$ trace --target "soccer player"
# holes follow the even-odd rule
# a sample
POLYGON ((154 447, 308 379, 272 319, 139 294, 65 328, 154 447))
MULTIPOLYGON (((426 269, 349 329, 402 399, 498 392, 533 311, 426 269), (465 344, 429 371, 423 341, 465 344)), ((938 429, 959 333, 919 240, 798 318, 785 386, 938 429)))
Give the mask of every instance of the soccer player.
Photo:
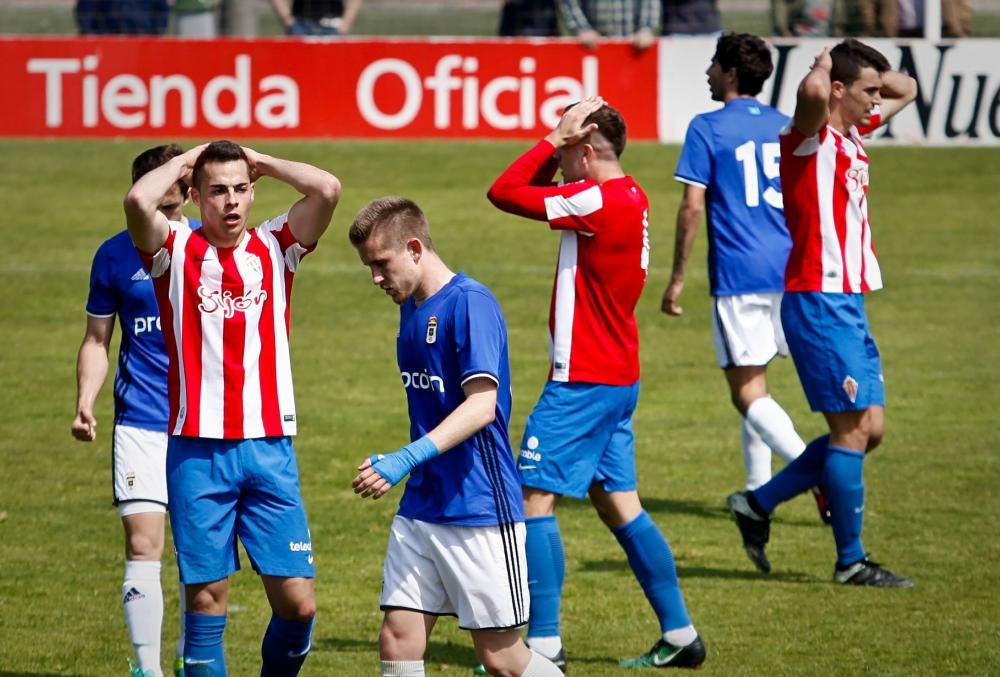
POLYGON ((424 676, 423 653, 438 615, 457 615, 460 627, 470 630, 477 656, 492 674, 541 677, 562 675, 556 666, 523 644, 518 631, 528 615, 522 498, 508 435, 511 393, 506 325, 497 301, 485 286, 461 273, 453 273, 434 250, 426 218, 415 202, 398 196, 373 200, 356 216, 348 235, 375 283, 401 307, 396 353, 409 410, 411 442, 397 451, 364 459, 352 484, 357 495, 377 499, 410 474, 391 527, 380 604, 385 614, 379 641, 383 676, 408 677, 424 676))
POLYGON ((769 395, 766 371, 768 363, 777 355, 788 355, 780 319, 780 309, 785 267, 792 243, 784 220, 779 179, 779 133, 789 117, 755 99, 773 69, 770 50, 762 38, 744 33, 727 33, 720 37, 707 74, 712 99, 726 104, 722 109, 696 116, 689 126, 674 178, 685 186, 678 211, 672 276, 662 296, 662 312, 675 317, 684 314, 679 300, 694 239, 707 206, 709 284, 713 302, 712 332, 716 355, 730 389, 731 401, 742 416, 741 437, 747 489, 754 489, 771 479, 771 451, 788 463, 806 447, 785 410, 769 395))
POLYGON ((223 140, 189 150, 142 177, 125 197, 128 230, 153 280, 169 357, 168 385, 170 404, 167 474, 170 516, 181 577, 187 592, 185 667, 188 677, 226 675, 223 641, 227 610, 228 576, 238 569, 237 533, 262 580, 273 613, 262 643, 262 676, 296 676, 309 650, 315 606, 312 545, 299 486, 297 464, 291 440, 297 429, 288 344, 291 287, 300 263, 327 228, 339 198, 341 184, 333 175, 309 165, 271 157, 223 140), (247 224, 257 179, 269 176, 288 184, 304 195, 287 212, 249 231, 247 224), (200 208, 203 227, 196 231, 159 213, 155 207, 178 180, 190 182, 192 199, 200 208))
MULTIPOLYGON (((70 430, 76 439, 88 443, 96 439, 95 401, 108 373, 108 355, 117 316, 121 332, 118 366, 114 380, 115 413, 112 434, 112 466, 114 499, 124 527, 126 560, 122 590, 122 605, 129 636, 135 651, 136 663, 130 673, 136 677, 161 677, 160 644, 163 615, 163 596, 160 578, 167 505, 166 464, 168 409, 167 388, 167 355, 160 327, 159 312, 150 277, 145 270, 125 229, 99 246, 92 263, 85 334, 77 359, 77 411, 70 430)), ((188 186, 179 181, 172 184, 155 207, 164 217, 196 230, 201 223, 182 214, 188 195, 188 186)), ((184 151, 177 145, 164 145, 148 149, 133 159, 132 182, 184 151)), ((183 669, 183 594, 181 590, 180 636, 174 670, 183 669)))
POLYGON ((648 200, 642 189, 621 167, 620 158, 626 143, 626 125, 620 114, 596 96, 568 108, 553 131, 508 167, 488 190, 489 201, 504 211, 543 222, 560 233, 560 246, 549 317, 551 367, 547 383, 526 424, 518 465, 524 491, 529 588, 532 602, 527 641, 533 649, 566 665, 560 632, 561 593, 565 570, 563 546, 554 511, 561 497, 590 498, 599 516, 624 548, 630 566, 658 618, 662 635, 648 653, 621 662, 622 667, 695 667, 705 660, 705 650, 685 607, 670 547, 638 498, 632 420, 639 393, 638 331, 634 310, 644 286, 648 268, 648 200), (560 168, 565 182, 552 184, 556 169, 560 168))
POLYGON ((786 217, 793 243, 786 271, 781 316, 791 354, 811 408, 824 414, 830 433, 811 441, 803 453, 770 481, 754 491, 736 492, 726 499, 750 558, 764 573, 771 568, 764 550, 769 538, 770 515, 776 506, 812 486, 821 486, 830 506, 837 557, 833 578, 836 583, 908 588, 913 583, 868 559, 861 540, 865 490, 862 474, 864 456, 878 445, 883 435, 885 394, 879 353, 868 327, 863 294, 883 286, 868 215, 869 161, 860 137, 885 123, 916 97, 917 87, 915 80, 891 69, 883 54, 852 38, 831 49, 823 50, 799 86, 794 119, 782 130, 780 170, 786 217))

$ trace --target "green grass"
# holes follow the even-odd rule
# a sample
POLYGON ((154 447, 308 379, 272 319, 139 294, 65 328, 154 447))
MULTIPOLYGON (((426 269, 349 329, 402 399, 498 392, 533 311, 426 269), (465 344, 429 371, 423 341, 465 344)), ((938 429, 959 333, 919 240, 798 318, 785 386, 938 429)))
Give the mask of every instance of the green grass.
MULTIPOLYGON (((639 309, 644 377, 636 426, 642 497, 672 543, 689 609, 710 651, 704 674, 986 674, 1000 671, 1000 567, 996 404, 1000 396, 1000 240, 999 149, 874 148, 872 211, 887 289, 870 297, 869 314, 884 357, 889 400, 886 441, 867 462, 866 545, 875 557, 918 582, 912 591, 844 589, 829 583, 834 555, 830 531, 819 525, 810 499, 802 497, 779 510, 769 551, 775 570, 766 578, 754 573, 722 508, 723 497, 742 483, 738 422, 712 352, 701 233, 681 319, 659 315, 659 296, 668 276, 679 187, 671 179, 678 148, 635 143, 623 159, 651 195, 653 266, 639 309)), ((509 321, 515 398, 511 437, 516 440, 546 374, 545 325, 557 238, 543 226, 498 213, 483 198, 490 180, 526 145, 521 143, 265 142, 259 149, 328 167, 344 180, 345 194, 330 231, 295 283, 293 353, 301 432, 296 441, 316 551, 319 612, 314 649, 304 675, 357 675, 377 672, 378 595, 383 551, 398 492, 373 505, 355 498, 348 487, 356 462, 371 452, 397 448, 407 438, 406 408, 393 362, 397 309, 376 290, 345 239, 354 212, 372 197, 395 193, 414 197, 429 213, 437 247, 448 261, 493 287, 509 321)), ((131 159, 147 142, 0 141, 0 203, 7 214, 0 260, 0 513, 0 675, 124 675, 129 648, 118 603, 123 558, 121 528, 109 498, 110 387, 99 399, 99 442, 87 446, 71 440, 75 354, 82 336, 89 263, 96 245, 123 225, 121 206, 131 159)), ((568 500, 559 510, 568 555, 563 627, 574 675, 616 675, 615 659, 645 650, 657 637, 656 623, 615 542, 586 505, 568 500)), ((234 577, 227 649, 232 675, 255 674, 268 609, 258 580, 247 568, 234 577)), ((437 627, 427 654, 428 674, 464 675, 474 660, 469 640, 449 618, 437 627)), ((822 419, 808 411, 790 363, 778 362, 771 370, 772 389, 807 439, 823 431, 822 419)), ((294 195, 278 183, 261 183, 253 213, 259 220, 285 209, 294 195)), ((167 555, 165 647, 176 638, 175 562, 167 555)))

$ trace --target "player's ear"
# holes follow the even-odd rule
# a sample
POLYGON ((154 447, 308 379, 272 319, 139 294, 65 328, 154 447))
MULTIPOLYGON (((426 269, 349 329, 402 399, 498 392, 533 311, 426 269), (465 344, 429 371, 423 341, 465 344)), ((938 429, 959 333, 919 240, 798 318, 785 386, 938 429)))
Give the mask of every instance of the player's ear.
POLYGON ((418 238, 410 238, 406 243, 406 250, 410 255, 414 263, 418 262, 423 253, 424 247, 422 241, 418 238))
POLYGON ((196 187, 191 186, 189 190, 188 195, 193 204, 200 206, 200 193, 196 187))

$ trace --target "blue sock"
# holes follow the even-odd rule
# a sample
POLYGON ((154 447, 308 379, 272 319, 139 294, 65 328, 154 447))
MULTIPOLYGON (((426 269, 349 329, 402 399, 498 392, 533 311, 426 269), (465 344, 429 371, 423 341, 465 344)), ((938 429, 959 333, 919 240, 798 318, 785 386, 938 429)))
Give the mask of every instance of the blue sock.
POLYGON ((530 598, 530 609, 528 637, 552 637, 560 635, 560 612, 562 588, 565 575, 565 558, 559 526, 555 515, 526 518, 526 555, 528 571, 528 583, 530 598))
POLYGON ((749 493, 768 516, 781 503, 787 501, 816 486, 820 485, 829 441, 829 435, 822 435, 808 444, 803 453, 786 466, 768 482, 749 493))
POLYGON ((225 677, 227 673, 223 644, 223 639, 226 623, 226 615, 208 615, 185 612, 185 635, 184 656, 186 677, 225 677))
POLYGON ((625 552, 632 570, 659 620, 662 632, 691 625, 677 577, 673 555, 666 540, 647 512, 643 510, 633 521, 612 530, 625 552))
POLYGON ((831 524, 836 544, 838 556, 838 565, 847 566, 865 558, 865 551, 861 541, 865 489, 863 479, 863 463, 865 454, 859 451, 830 446, 823 474, 823 488, 830 508, 832 520, 831 524))
POLYGON ((311 647, 312 619, 307 623, 283 619, 273 613, 271 620, 263 639, 261 652, 263 661, 260 676, 265 677, 293 677, 297 675, 311 647))

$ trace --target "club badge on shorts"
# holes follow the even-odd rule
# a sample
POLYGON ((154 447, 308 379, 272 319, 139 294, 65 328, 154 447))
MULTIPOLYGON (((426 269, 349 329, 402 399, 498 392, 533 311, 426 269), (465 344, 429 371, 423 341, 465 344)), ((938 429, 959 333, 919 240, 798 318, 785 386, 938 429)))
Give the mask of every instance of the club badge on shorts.
POLYGON ((843 382, 842 387, 852 404, 855 402, 858 392, 858 382, 852 377, 848 375, 843 382))
POLYGON ((431 316, 428 321, 425 338, 425 342, 428 344, 432 344, 436 343, 438 321, 436 316, 431 316))

